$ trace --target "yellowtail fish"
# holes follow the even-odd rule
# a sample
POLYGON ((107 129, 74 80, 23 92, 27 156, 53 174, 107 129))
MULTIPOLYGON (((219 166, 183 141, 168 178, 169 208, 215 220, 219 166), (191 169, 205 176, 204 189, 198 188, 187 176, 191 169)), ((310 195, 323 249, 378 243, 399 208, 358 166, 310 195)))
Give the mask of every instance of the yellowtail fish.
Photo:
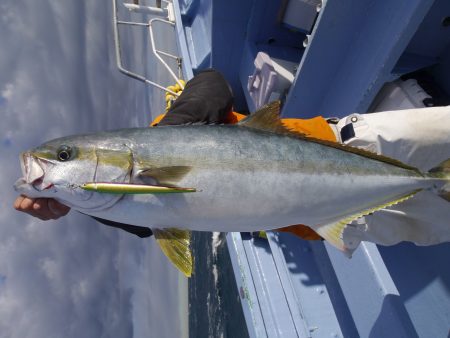
POLYGON ((432 190, 448 199, 450 172, 450 160, 446 161, 428 173, 421 173, 417 169, 390 158, 330 142, 313 139, 286 129, 279 120, 279 103, 272 103, 236 125, 168 126, 153 128, 128 129, 59 138, 23 153, 21 157, 23 177, 16 182, 16 190, 31 197, 51 197, 85 214, 122 223, 150 227, 163 250, 175 265, 187 275, 192 274, 192 260, 189 249, 190 231, 254 231, 275 229, 295 224, 307 224, 340 250, 348 251, 341 237, 347 223, 413 197, 419 191, 426 189, 432 190))

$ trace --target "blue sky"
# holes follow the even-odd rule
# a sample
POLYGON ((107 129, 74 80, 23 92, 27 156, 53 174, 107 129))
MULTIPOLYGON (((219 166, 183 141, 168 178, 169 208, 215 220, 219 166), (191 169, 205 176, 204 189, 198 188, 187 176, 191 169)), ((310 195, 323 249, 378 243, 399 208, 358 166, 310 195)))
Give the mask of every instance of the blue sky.
MULTIPOLYGON (((66 0, 50 2, 2 0, 0 7, 0 38, 2 49, 0 56, 0 161, 1 168, 0 183, 3 187, 0 202, 0 337, 159 337, 180 337, 181 333, 179 322, 179 273, 166 261, 153 239, 143 240, 99 224, 75 212, 57 221, 43 222, 16 211, 11 207, 16 196, 12 187, 20 172, 18 156, 19 152, 52 138, 74 133, 143 125, 151 119, 145 98, 148 89, 141 84, 122 75, 116 70, 113 49, 110 1, 72 1, 66 0)), ((126 35, 126 40, 140 46, 144 40, 141 32, 126 35)), ((129 55, 128 60, 138 68, 144 59, 138 53, 129 55)))

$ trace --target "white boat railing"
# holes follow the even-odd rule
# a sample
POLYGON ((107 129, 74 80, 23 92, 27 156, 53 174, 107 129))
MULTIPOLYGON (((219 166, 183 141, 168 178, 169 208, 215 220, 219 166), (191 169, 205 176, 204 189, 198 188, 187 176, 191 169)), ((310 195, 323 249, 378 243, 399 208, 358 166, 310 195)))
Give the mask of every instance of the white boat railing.
POLYGON ((180 96, 180 93, 175 92, 141 75, 127 69, 123 66, 121 52, 119 29, 119 25, 123 25, 147 27, 149 31, 152 52, 178 84, 182 90, 184 86, 181 80, 182 74, 181 69, 182 65, 182 61, 181 57, 159 50, 156 47, 153 31, 153 25, 157 22, 169 25, 175 28, 175 21, 173 13, 173 9, 171 1, 161 0, 167 4, 167 8, 161 8, 161 1, 157 1, 158 7, 141 6, 136 2, 133 4, 125 3, 125 7, 132 11, 137 12, 162 16, 167 18, 166 19, 158 18, 154 18, 145 23, 137 22, 121 21, 118 17, 117 0, 112 0, 113 4, 113 26, 115 47, 116 63, 119 71, 128 76, 176 96, 180 96), (165 56, 174 59, 177 63, 178 77, 162 57, 165 56))

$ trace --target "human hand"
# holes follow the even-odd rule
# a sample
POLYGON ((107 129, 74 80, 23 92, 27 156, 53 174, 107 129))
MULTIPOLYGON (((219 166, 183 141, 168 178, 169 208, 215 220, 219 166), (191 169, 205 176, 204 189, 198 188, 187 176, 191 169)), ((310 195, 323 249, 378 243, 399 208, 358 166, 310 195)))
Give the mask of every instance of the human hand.
POLYGON ((64 205, 53 199, 49 198, 30 198, 26 196, 22 195, 15 200, 14 204, 14 208, 19 211, 24 212, 30 215, 38 218, 44 220, 57 219, 67 214, 70 210, 70 208, 64 205))

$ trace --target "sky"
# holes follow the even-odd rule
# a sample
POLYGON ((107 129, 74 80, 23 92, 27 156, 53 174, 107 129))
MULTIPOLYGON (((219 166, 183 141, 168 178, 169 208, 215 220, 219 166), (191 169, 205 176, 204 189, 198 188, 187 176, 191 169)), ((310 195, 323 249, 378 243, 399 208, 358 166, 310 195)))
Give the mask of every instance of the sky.
MULTIPOLYGON (((180 276, 162 254, 153 239, 141 239, 115 229, 111 229, 75 212, 56 221, 40 221, 14 210, 12 206, 17 195, 13 188, 14 181, 21 175, 18 156, 20 152, 53 138, 76 133, 144 125, 150 120, 147 94, 149 89, 142 84, 117 72, 114 59, 110 1, 77 1, 63 0, 48 2, 28 0, 1 0, 0 5, 0 124, 0 182, 3 192, 0 197, 0 337, 36 338, 45 337, 156 337, 182 337, 179 318, 180 276)), ((125 40, 140 52, 144 39, 142 33, 124 33, 125 40)), ((124 55, 129 63, 139 69, 145 61, 141 53, 124 55)))

